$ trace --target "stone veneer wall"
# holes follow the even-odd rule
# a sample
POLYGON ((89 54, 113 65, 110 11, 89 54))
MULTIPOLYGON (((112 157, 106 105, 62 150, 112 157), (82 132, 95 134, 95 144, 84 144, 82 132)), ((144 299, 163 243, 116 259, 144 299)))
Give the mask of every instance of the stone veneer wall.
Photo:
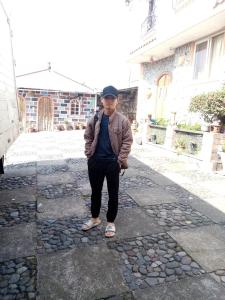
POLYGON ((137 95, 138 89, 136 88, 128 88, 130 89, 123 90, 119 90, 118 102, 117 110, 125 115, 130 121, 132 123, 133 120, 136 120, 137 101, 137 95))
POLYGON ((166 127, 154 125, 149 125, 148 136, 149 140, 153 139, 152 138, 152 135, 156 135, 156 143, 159 144, 164 144, 166 133, 166 127))
POLYGON ((175 141, 178 139, 184 139, 186 146, 185 150, 183 151, 186 152, 191 153, 191 152, 190 143, 196 143, 197 145, 197 149, 196 153, 192 153, 193 154, 198 154, 201 150, 202 148, 203 132, 194 132, 182 130, 176 129, 175 132, 175 141))
POLYGON ((166 72, 172 72, 174 68, 174 55, 171 56, 152 63, 143 63, 143 76, 145 81, 146 79, 150 86, 158 84, 157 83, 157 81, 160 76, 161 75, 166 72))
POLYGON ((85 121, 92 115, 94 114, 95 106, 95 101, 96 94, 90 94, 75 92, 70 92, 47 90, 18 88, 18 95, 24 97, 26 102, 26 129, 32 126, 37 129, 37 113, 38 99, 43 96, 49 97, 53 100, 54 106, 54 114, 53 125, 55 130, 58 124, 64 124, 66 120, 70 122, 85 121), (75 115, 71 116, 70 111, 70 101, 77 98, 81 98, 81 114, 78 116, 75 115))
POLYGON ((193 96, 203 92, 208 92, 220 88, 224 82, 224 78, 218 79, 212 79, 208 78, 203 81, 195 80, 193 79, 194 65, 194 56, 195 42, 191 42, 176 48, 173 55, 151 63, 143 63, 141 70, 142 77, 140 83, 138 101, 138 107, 137 112, 138 120, 146 118, 147 114, 151 113, 154 119, 155 118, 157 91, 157 81, 162 74, 169 73, 171 76, 172 80, 167 92, 167 98, 165 104, 166 115, 170 118, 170 111, 176 111, 176 120, 179 122, 192 123, 199 122, 199 114, 192 114, 188 112, 190 101, 193 96), (146 95, 148 94, 147 89, 150 89, 152 94, 149 99, 146 95))
MULTIPOLYGON (((131 122, 134 120, 136 120, 137 104, 137 100, 138 88, 136 87, 132 87, 134 88, 129 88, 121 90, 119 90, 117 110, 118 111, 125 115, 130 121, 131 122)), ((98 95, 97 105, 99 108, 100 109, 102 108, 101 99, 100 95, 98 95)))

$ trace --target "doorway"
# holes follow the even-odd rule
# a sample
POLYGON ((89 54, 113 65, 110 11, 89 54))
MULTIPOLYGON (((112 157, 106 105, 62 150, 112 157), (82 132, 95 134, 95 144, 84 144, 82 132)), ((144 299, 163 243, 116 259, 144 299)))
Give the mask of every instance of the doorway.
POLYGON ((171 82, 171 75, 167 73, 161 75, 157 83, 157 92, 156 103, 156 107, 155 111, 156 119, 159 119, 166 118, 166 105, 167 105, 166 101, 168 92, 168 88, 171 82))
POLYGON ((53 129, 53 114, 54 108, 53 101, 50 97, 46 97, 44 96, 38 99, 38 131, 52 131, 53 129))

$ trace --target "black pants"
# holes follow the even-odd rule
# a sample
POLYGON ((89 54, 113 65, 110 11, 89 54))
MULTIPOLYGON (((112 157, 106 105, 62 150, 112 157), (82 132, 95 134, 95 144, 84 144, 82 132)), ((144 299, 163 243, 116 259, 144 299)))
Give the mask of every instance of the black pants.
POLYGON ((108 209, 106 217, 108 222, 114 222, 117 214, 118 208, 118 202, 119 180, 119 175, 120 169, 119 165, 117 161, 108 160, 97 160, 91 157, 88 161, 88 171, 90 183, 92 189, 91 202, 91 213, 93 218, 97 218, 99 215, 101 206, 101 202, 102 190, 104 179, 106 176, 109 198, 108 205, 108 209))

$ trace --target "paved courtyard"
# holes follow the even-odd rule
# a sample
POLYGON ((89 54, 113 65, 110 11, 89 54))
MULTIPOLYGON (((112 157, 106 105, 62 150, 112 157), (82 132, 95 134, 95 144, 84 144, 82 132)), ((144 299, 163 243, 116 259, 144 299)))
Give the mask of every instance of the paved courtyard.
POLYGON ((83 131, 67 131, 62 132, 22 134, 7 153, 5 174, 0 177, 0 299, 77 300, 98 300, 109 299, 113 300, 150 299, 174 300, 225 299, 225 175, 204 172, 200 161, 167 151, 156 145, 133 145, 129 163, 130 167, 120 179, 119 209, 116 224, 117 232, 114 238, 108 239, 103 236, 106 223, 107 197, 107 185, 103 186, 101 216, 103 221, 101 225, 87 232, 81 231, 81 225, 90 215, 90 190, 87 173, 87 163, 83 153, 83 131))

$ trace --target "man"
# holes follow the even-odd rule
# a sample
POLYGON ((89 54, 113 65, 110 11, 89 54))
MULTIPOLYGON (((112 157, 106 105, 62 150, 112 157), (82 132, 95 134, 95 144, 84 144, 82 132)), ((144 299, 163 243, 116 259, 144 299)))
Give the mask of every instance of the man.
POLYGON ((106 215, 107 219, 107 225, 105 231, 105 237, 113 237, 116 231, 114 222, 117 214, 118 208, 119 175, 121 169, 125 169, 128 168, 127 159, 130 152, 133 139, 130 124, 127 118, 115 110, 118 103, 118 92, 116 88, 112 86, 108 86, 103 89, 101 101, 104 108, 97 114, 99 115, 91 118, 87 125, 84 136, 85 142, 85 154, 88 159, 88 171, 90 184, 92 189, 91 202, 91 210, 92 218, 82 225, 82 230, 88 230, 100 224, 101 222, 99 216, 101 205, 101 196, 104 179, 106 176, 109 197, 108 206, 108 210, 106 215))

